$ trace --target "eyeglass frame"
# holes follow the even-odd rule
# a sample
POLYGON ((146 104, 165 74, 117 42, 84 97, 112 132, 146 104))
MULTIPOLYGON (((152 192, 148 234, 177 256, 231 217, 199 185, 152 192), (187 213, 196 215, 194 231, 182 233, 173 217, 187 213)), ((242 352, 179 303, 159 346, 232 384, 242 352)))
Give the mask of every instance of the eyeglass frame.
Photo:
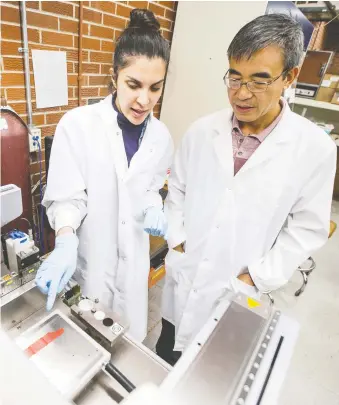
POLYGON ((275 78, 272 79, 268 82, 264 82, 266 81, 261 82, 257 80, 252 80, 245 82, 240 81, 242 80, 237 79, 227 78, 229 79, 240 82, 240 85, 238 89, 233 89, 226 84, 226 77, 230 69, 228 69, 223 78, 224 83, 228 89, 229 88, 231 90, 240 90, 243 85, 246 85, 247 90, 251 92, 252 93, 262 93, 267 91, 269 85, 270 86, 271 85, 281 77, 284 73, 288 72, 288 69, 285 69, 280 75, 275 78), (263 84, 266 84, 266 86, 265 90, 261 91, 253 91, 249 89, 248 84, 248 83, 252 83, 250 82, 255 82, 263 84))

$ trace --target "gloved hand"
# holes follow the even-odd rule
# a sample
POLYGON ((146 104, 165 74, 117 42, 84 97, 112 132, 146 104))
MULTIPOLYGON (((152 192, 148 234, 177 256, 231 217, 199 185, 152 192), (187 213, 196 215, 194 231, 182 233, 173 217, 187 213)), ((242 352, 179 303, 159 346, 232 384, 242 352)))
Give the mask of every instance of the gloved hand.
POLYGON ((166 235, 168 224, 165 216, 163 210, 156 207, 151 207, 146 210, 146 212, 144 222, 144 230, 149 234, 153 236, 162 236, 162 237, 166 235))
POLYGON ((49 312, 55 303, 56 295, 62 291, 74 273, 76 268, 77 258, 77 250, 79 242, 77 236, 73 233, 68 233, 57 236, 55 243, 55 248, 48 258, 43 262, 38 271, 35 280, 36 285, 42 293, 48 295, 46 308, 49 312))

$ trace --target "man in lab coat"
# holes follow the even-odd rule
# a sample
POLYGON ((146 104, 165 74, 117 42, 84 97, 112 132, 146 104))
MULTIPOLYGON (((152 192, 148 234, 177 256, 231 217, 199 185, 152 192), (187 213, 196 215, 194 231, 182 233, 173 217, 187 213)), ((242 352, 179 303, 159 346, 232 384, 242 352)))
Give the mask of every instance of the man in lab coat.
POLYGON ((169 222, 168 238, 169 252, 166 258, 166 280, 163 293, 163 329, 157 345, 157 354, 173 365, 228 291, 241 291, 250 296, 258 297, 263 293, 278 289, 288 282, 298 266, 325 243, 328 237, 331 204, 336 162, 336 147, 326 133, 308 120, 292 112, 281 95, 296 79, 303 52, 303 33, 300 25, 288 16, 272 14, 259 17, 246 25, 236 35, 228 49, 229 67, 224 78, 231 107, 202 118, 192 124, 183 138, 171 171, 166 208, 169 222))

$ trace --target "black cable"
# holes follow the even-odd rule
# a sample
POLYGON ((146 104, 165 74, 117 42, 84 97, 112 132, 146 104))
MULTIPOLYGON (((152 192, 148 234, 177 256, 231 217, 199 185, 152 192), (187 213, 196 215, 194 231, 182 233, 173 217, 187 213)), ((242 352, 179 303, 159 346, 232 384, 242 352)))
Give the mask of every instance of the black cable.
POLYGON ((272 360, 263 386, 259 397, 257 403, 257 405, 260 405, 264 394, 268 383, 276 361, 283 342, 284 338, 285 337, 281 336, 278 343, 275 353, 272 360))
POLYGON ((129 381, 127 377, 118 370, 113 364, 109 362, 105 367, 105 370, 129 393, 133 391, 136 387, 129 381))

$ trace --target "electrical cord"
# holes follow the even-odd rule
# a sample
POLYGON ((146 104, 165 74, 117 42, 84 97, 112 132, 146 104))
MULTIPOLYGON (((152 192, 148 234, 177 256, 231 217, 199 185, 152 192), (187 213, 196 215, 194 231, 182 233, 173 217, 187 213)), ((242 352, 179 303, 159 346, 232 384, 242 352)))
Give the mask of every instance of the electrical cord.
POLYGON ((38 136, 33 136, 33 141, 37 144, 38 148, 39 160, 40 183, 40 227, 39 225, 40 247, 41 252, 42 256, 45 252, 44 245, 44 215, 42 203, 43 198, 42 185, 42 154, 41 147, 38 136))
POLYGON ((129 393, 133 391, 136 388, 124 374, 119 370, 110 362, 105 366, 105 369, 109 375, 110 374, 128 393, 129 393))

